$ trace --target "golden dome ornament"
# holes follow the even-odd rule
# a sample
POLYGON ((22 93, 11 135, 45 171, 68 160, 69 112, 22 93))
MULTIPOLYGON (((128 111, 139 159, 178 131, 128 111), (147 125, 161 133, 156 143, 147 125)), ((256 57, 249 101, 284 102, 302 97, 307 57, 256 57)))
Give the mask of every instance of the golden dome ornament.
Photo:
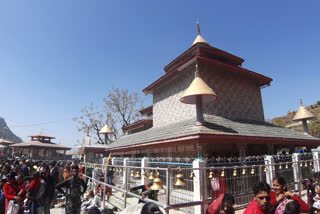
POLYGON ((149 186, 149 189, 154 190, 160 190, 164 189, 162 185, 162 182, 160 178, 158 177, 160 177, 160 173, 158 172, 157 171, 157 176, 155 179, 154 177, 153 184, 150 188, 149 186))
POLYGON ((175 177, 176 182, 175 180, 175 186, 185 186, 184 177, 182 173, 182 171, 179 167, 178 172, 178 173, 175 177))

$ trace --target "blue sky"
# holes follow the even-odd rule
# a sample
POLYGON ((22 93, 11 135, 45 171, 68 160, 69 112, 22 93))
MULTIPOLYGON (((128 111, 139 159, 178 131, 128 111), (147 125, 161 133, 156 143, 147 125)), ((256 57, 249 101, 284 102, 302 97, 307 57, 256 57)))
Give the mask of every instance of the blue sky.
MULTIPOLYGON (((245 59, 244 67, 275 79, 270 86, 262 90, 264 109, 266 118, 284 115, 289 111, 297 110, 299 106, 298 96, 302 96, 305 105, 310 105, 319 100, 320 41, 319 15, 320 1, 315 0, 301 1, 276 0, 260 1, 255 0, 195 1, 182 0, 172 1, 156 1, 62 0, 49 1, 35 0, 22 1, 8 0, 0 2, 0 116, 5 118, 10 128, 19 136, 26 140, 28 135, 42 132, 57 137, 56 143, 72 146, 83 136, 77 130, 72 118, 78 116, 81 108, 91 102, 102 105, 102 99, 113 86, 139 92, 155 80, 164 74, 163 67, 190 47, 196 36, 196 19, 200 20, 202 36, 213 46, 226 51, 245 59)), ((151 97, 140 94, 148 106, 151 102, 151 97)))

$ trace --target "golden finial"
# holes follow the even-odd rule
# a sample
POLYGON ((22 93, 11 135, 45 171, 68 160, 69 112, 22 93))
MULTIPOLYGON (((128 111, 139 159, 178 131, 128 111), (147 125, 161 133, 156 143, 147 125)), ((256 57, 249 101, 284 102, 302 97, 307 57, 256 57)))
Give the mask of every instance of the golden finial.
POLYGON ((200 31, 200 27, 199 20, 197 20, 197 26, 198 34, 200 35, 201 34, 200 31))
POLYGON ((300 105, 303 106, 303 104, 301 96, 300 97, 300 105))

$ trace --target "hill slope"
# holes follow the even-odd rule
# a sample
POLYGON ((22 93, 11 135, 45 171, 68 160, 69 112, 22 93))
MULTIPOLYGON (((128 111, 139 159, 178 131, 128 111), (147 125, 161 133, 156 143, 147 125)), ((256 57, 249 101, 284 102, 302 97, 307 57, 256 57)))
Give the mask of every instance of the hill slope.
MULTIPOLYGON (((305 107, 317 118, 313 120, 308 122, 309 134, 316 137, 320 137, 320 101, 316 102, 318 103, 305 107)), ((303 128, 301 124, 298 124, 292 120, 296 112, 291 112, 289 111, 287 115, 282 117, 277 117, 271 120, 271 123, 282 127, 286 127, 288 126, 292 129, 301 132, 303 132, 303 128)))
POLYGON ((11 141, 17 143, 21 143, 22 141, 22 139, 14 134, 7 126, 6 122, 5 122, 4 118, 0 117, 0 138, 3 138, 11 141))

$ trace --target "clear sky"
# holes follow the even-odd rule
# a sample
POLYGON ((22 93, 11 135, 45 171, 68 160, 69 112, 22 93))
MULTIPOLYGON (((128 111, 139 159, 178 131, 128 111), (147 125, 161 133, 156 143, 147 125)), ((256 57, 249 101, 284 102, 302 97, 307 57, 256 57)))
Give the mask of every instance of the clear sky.
MULTIPOLYGON (((91 102, 102 105, 102 100, 113 86, 140 93, 144 88, 164 74, 163 67, 190 47, 197 34, 196 21, 199 18, 202 36, 213 46, 238 56, 246 60, 243 67, 273 78, 271 86, 262 90, 265 118, 271 118, 284 115, 289 111, 297 110, 299 106, 299 96, 302 96, 305 106, 320 100, 320 23, 320 0, 270 0, 266 1, 250 0, 210 0, 206 1, 170 0, 153 1, 123 0, 6 0, 0 2, 0 116, 5 118, 10 128, 25 141, 28 135, 42 132, 56 137, 56 142, 73 147, 82 136, 77 130, 72 118, 78 116, 81 108, 91 102)), ((151 97, 141 94, 147 105, 151 104, 151 97)))

